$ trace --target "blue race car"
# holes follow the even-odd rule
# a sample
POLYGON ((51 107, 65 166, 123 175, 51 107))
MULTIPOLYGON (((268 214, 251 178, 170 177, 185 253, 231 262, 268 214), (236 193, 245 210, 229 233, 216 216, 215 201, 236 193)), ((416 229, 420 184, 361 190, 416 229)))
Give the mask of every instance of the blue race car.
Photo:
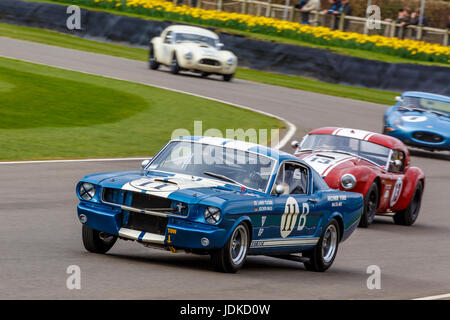
POLYGON ((450 150, 450 97, 439 95, 420 92, 404 92, 401 97, 397 97, 397 104, 387 109, 384 115, 384 124, 383 133, 397 138, 403 141, 406 145, 420 148, 432 151, 438 150, 439 151, 450 150))
POLYGON ((211 255, 212 266, 218 271, 235 272, 243 266, 247 254, 276 256, 303 262, 308 270, 324 271, 332 265, 337 252, 339 243, 348 238, 358 225, 363 208, 363 199, 361 194, 330 189, 319 174, 303 161, 287 153, 247 142, 208 137, 182 137, 169 142, 150 160, 143 161, 141 171, 117 172, 87 175, 77 184, 76 192, 79 199, 78 216, 82 226, 83 244, 88 251, 96 253, 106 253, 114 244, 118 238, 137 241, 146 246, 176 252, 182 250, 187 252, 211 255))

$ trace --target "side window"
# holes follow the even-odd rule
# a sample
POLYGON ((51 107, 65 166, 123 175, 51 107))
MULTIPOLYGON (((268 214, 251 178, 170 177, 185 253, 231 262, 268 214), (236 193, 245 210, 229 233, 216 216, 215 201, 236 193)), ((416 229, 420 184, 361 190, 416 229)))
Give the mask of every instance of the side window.
POLYGON ((393 150, 392 155, 390 160, 389 171, 397 173, 401 173, 404 171, 405 163, 405 155, 402 151, 398 150, 393 150))
POLYGON ((171 43, 173 34, 172 35, 172 31, 168 31, 164 39, 164 43, 169 44, 171 43))
POLYGON ((308 169, 300 165, 293 163, 285 163, 280 167, 276 182, 274 188, 277 185, 284 185, 284 194, 306 194, 308 191, 308 169))

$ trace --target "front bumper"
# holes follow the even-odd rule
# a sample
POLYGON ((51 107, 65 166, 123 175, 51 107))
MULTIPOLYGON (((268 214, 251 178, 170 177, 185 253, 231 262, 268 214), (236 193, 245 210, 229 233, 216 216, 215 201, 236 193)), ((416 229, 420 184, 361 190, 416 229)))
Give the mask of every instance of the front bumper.
MULTIPOLYGON (((185 69, 199 71, 214 74, 232 74, 234 73, 236 69, 236 65, 234 64, 230 65, 225 62, 220 62, 220 65, 217 66, 213 65, 203 64, 199 61, 204 59, 194 59, 190 60, 186 59, 181 66, 181 67, 185 69)), ((212 60, 211 58, 204 58, 208 59, 212 60)))
POLYGON ((385 124, 385 134, 399 139, 404 143, 409 146, 427 149, 436 150, 450 150, 450 137, 443 136, 442 134, 436 133, 432 131, 424 129, 411 129, 387 126, 385 124), (414 135, 415 132, 424 132, 430 134, 437 134, 443 137, 443 140, 439 142, 424 141, 416 138, 414 135))
POLYGON ((122 210, 116 207, 86 202, 79 202, 77 209, 79 219, 85 221, 84 224, 93 229, 118 236, 125 239, 134 240, 139 242, 177 248, 202 249, 212 249, 221 248, 225 245, 227 233, 226 229, 221 228, 218 226, 209 225, 192 221, 187 218, 167 217, 168 221, 166 229, 163 235, 129 229, 122 225, 122 210), (205 243, 204 238, 208 239, 206 246, 205 243))

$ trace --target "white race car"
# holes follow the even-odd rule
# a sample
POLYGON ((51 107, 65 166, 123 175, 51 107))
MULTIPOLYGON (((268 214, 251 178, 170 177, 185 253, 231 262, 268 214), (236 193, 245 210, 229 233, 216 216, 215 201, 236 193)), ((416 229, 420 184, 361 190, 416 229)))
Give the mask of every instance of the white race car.
POLYGON ((162 31, 161 35, 152 39, 150 43, 149 52, 149 69, 156 70, 162 64, 170 68, 171 73, 176 74, 182 70, 188 70, 200 73, 204 78, 211 74, 217 74, 222 75, 225 81, 231 81, 237 66, 237 57, 231 52, 226 50, 222 50, 223 44, 219 42, 219 37, 214 32, 198 27, 178 25, 168 27, 162 31))

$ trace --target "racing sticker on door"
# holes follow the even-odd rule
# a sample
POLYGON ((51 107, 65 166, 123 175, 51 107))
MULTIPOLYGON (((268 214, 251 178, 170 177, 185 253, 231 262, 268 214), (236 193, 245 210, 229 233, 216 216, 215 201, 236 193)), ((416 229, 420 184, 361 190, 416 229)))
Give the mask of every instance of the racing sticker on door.
MULTIPOLYGON (((298 216, 300 211, 299 205, 296 199, 292 197, 289 197, 286 202, 285 207, 284 214, 282 215, 280 227, 280 233, 282 238, 285 238, 290 235, 296 225, 298 216)), ((302 212, 297 229, 299 231, 303 230, 306 224, 306 218, 309 212, 309 206, 307 203, 303 203, 302 208, 302 212)))
POLYGON ((401 194, 403 183, 403 182, 401 178, 398 178, 395 184, 391 195, 390 206, 393 207, 399 199, 401 194))

